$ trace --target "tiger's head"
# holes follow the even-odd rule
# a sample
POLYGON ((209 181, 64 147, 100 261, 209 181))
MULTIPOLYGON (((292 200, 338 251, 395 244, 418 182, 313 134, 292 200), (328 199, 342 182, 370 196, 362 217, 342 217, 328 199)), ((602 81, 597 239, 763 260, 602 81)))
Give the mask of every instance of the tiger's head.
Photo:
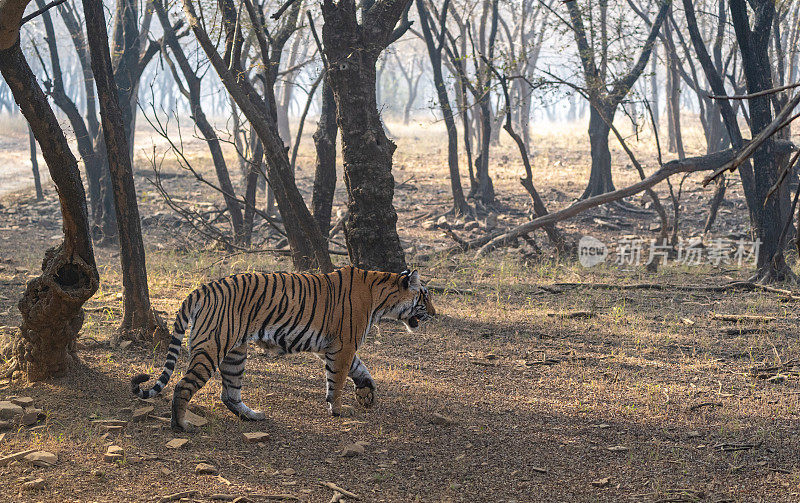
POLYGON ((430 319, 437 313, 433 305, 427 288, 422 284, 418 271, 413 272, 405 271, 399 274, 397 282, 398 290, 396 293, 399 298, 393 307, 386 314, 387 317, 394 318, 404 323, 409 331, 411 331, 419 326, 419 323, 430 319))

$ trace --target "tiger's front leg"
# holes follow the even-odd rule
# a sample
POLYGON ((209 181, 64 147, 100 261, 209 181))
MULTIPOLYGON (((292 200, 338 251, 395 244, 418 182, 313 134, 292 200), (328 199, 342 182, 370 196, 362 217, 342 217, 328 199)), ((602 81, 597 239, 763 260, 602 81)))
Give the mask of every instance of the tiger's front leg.
POLYGON ((368 408, 374 404, 375 394, 375 383, 363 361, 358 356, 354 356, 349 372, 349 377, 353 380, 358 403, 363 407, 368 408))
POLYGON ((335 417, 340 416, 342 404, 342 393, 354 355, 354 353, 341 348, 338 352, 330 352, 326 353, 324 358, 326 375, 326 402, 328 403, 330 414, 335 417))

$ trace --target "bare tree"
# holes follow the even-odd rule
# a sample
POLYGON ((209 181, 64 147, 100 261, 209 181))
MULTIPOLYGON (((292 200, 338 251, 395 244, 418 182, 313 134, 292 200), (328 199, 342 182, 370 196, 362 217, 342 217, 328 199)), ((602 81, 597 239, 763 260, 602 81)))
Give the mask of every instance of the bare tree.
POLYGON ((448 138, 448 163, 453 201, 453 207, 452 211, 454 215, 469 215, 469 206, 464 196, 460 178, 458 158, 458 139, 456 126, 442 70, 442 52, 446 39, 446 24, 449 0, 445 0, 442 7, 437 29, 429 12, 424 0, 417 0, 417 9, 424 38, 430 59, 437 96, 448 138), (439 32, 434 35, 434 29, 439 32))
MULTIPOLYGON (((609 43, 607 17, 608 1, 604 0, 599 2, 600 16, 600 41, 590 40, 584 25, 584 13, 576 0, 566 2, 570 18, 569 27, 573 33, 582 67, 585 84, 591 106, 590 113, 589 132, 592 163, 589 184, 580 198, 590 197, 614 190, 611 169, 611 159, 608 140, 610 128, 605 118, 612 122, 619 106, 643 71, 650 56, 657 35, 667 16, 670 4, 669 0, 662 3, 639 55, 632 66, 619 76, 610 81, 609 43)), ((590 4, 586 9, 594 8, 590 4)))
MULTIPOLYGON (((753 154, 754 184, 756 205, 750 209, 757 235, 761 242, 759 249, 757 280, 761 282, 781 281, 796 277, 784 260, 783 250, 779 246, 781 232, 786 220, 793 216, 787 213, 788 192, 784 190, 779 191, 779 197, 767 197, 768 193, 778 180, 779 157, 775 150, 774 141, 770 138, 753 154)), ((753 26, 750 22, 751 12, 745 0, 730 0, 731 20, 735 30, 744 70, 748 92, 752 94, 768 90, 773 87, 771 60, 769 56, 769 47, 775 12, 775 3, 771 0, 752 0, 750 4, 752 8, 753 26)), ((773 120, 769 95, 759 95, 749 100, 751 130, 755 136, 765 130, 773 120)))
POLYGON ((184 0, 183 4, 188 23, 200 45, 231 96, 251 124, 263 146, 264 156, 266 160, 268 181, 275 194, 292 252, 292 260, 298 270, 318 269, 329 271, 333 269, 327 249, 326 243, 296 186, 287 151, 278 133, 274 82, 283 46, 296 25, 301 4, 296 1, 282 27, 268 37, 263 12, 258 11, 249 0, 243 0, 253 28, 253 35, 257 41, 261 60, 266 73, 264 77, 264 96, 258 93, 241 66, 241 53, 244 41, 236 10, 231 0, 219 0, 225 46, 224 57, 219 54, 196 10, 192 0, 184 0))
POLYGON ((103 132, 114 194, 114 206, 119 233, 120 254, 123 282, 123 317, 119 333, 120 337, 152 340, 156 342, 164 342, 170 336, 165 326, 151 308, 141 227, 134 183, 127 131, 124 126, 130 119, 122 110, 130 106, 130 102, 121 104, 118 100, 120 96, 114 75, 106 30, 104 7, 101 0, 83 0, 87 35, 93 71, 98 93, 103 132))
POLYGON ((397 215, 392 204, 395 183, 391 171, 393 153, 397 147, 385 134, 376 103, 376 63, 384 49, 406 31, 410 23, 406 20, 398 26, 401 16, 409 8, 411 0, 367 0, 361 3, 361 23, 357 18, 356 0, 324 0, 322 7, 323 22, 322 37, 329 70, 328 77, 337 105, 337 118, 341 134, 345 182, 348 193, 348 216, 344 227, 348 250, 352 263, 361 268, 395 271, 406 269, 405 257, 396 229, 397 215))
POLYGON ((40 146, 51 177, 57 188, 63 220, 64 241, 58 246, 47 250, 42 265, 42 275, 28 282, 26 290, 18 305, 22 316, 21 332, 3 352, 11 360, 6 372, 22 371, 30 381, 45 379, 63 373, 72 363, 75 352, 75 342, 84 319, 83 305, 97 290, 99 281, 89 229, 88 214, 85 195, 77 162, 50 106, 23 54, 20 45, 20 26, 23 13, 30 0, 0 0, 0 72, 5 80, 40 146))

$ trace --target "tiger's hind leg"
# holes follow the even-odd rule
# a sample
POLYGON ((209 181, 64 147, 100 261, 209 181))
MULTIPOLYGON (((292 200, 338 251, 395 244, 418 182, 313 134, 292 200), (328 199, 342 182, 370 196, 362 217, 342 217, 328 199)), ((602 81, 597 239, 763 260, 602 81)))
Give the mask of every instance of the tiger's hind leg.
POLYGON ((375 383, 363 361, 358 356, 354 356, 349 371, 349 377, 353 380, 355 388, 356 396, 358 403, 365 408, 369 408, 374 404, 375 394, 375 383))
POLYGON ((186 410, 189 402, 195 393, 203 387, 213 374, 216 369, 216 362, 214 357, 201 348, 199 349, 193 349, 188 369, 181 380, 177 383, 174 389, 171 407, 172 411, 171 416, 171 428, 176 431, 190 431, 195 428, 185 420, 186 410))
POLYGON ((228 409, 242 420, 253 421, 265 420, 265 414, 260 411, 251 409, 242 401, 241 394, 242 379, 245 367, 247 356, 247 343, 243 343, 231 350, 225 357, 220 365, 220 372, 222 379, 223 386, 221 394, 221 399, 223 403, 228 409))

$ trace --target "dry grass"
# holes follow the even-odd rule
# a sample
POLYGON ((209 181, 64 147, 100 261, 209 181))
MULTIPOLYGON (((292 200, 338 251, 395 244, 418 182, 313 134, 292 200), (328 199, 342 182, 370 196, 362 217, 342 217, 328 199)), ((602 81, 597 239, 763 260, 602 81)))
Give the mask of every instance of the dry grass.
MULTIPOLYGON (((17 501, 153 501, 161 495, 194 488, 203 502, 213 494, 289 493, 307 502, 328 502, 332 493, 318 482, 331 481, 371 502, 698 501, 776 502, 800 500, 800 384, 795 373, 779 384, 749 377, 751 367, 799 358, 796 303, 768 293, 552 288, 558 282, 610 283, 715 284, 746 277, 750 271, 710 267, 665 267, 655 274, 607 266, 586 270, 571 260, 552 257, 546 245, 544 257, 525 256, 524 249, 502 250, 476 261, 470 256, 438 257, 416 265, 430 282, 451 289, 434 297, 440 315, 412 335, 387 322, 372 333, 361 355, 378 383, 377 405, 369 411, 358 408, 351 392, 345 398, 354 407, 353 416, 330 420, 325 413, 322 372, 316 359, 305 356, 277 359, 255 352, 248 364, 244 395, 251 405, 266 410, 269 419, 263 424, 238 422, 219 403, 220 382, 217 377, 191 401, 195 410, 210 421, 186 448, 174 452, 163 447, 173 434, 156 420, 133 424, 105 440, 91 418, 128 418, 125 408, 141 406, 128 392, 128 377, 139 372, 157 372, 163 362, 161 353, 136 344, 124 351, 107 346, 121 310, 118 259, 115 249, 97 249, 103 286, 90 303, 80 353, 83 363, 66 377, 30 385, 20 382, 0 384, 0 397, 30 395, 49 415, 42 428, 11 430, 0 443, 2 455, 35 446, 58 453, 57 466, 37 469, 23 462, 0 468, 0 498, 17 501), (712 319, 714 313, 775 315, 763 332, 727 335, 733 324, 712 319), (269 431, 271 439, 263 448, 241 442, 241 431, 269 431), (363 456, 342 459, 337 451, 354 440, 370 442, 363 456), (110 441, 125 448, 125 461, 105 464, 101 456, 110 441), (33 476, 46 479, 44 490, 19 495, 19 482, 33 476), (204 459, 216 464, 222 478, 194 475, 194 466, 204 459), (431 424, 434 411, 453 417, 452 425, 431 424), (718 446, 725 444, 754 444, 752 449, 729 452, 718 446), (589 311, 589 318, 563 318, 549 314, 589 311), (609 477, 604 488, 591 483, 609 477)), ((185 229, 145 225, 150 286, 155 308, 171 314, 195 284, 233 272, 290 268, 285 259, 264 254, 227 255, 192 240, 185 229)), ((396 195, 401 238, 421 252, 450 244, 438 230, 422 230, 420 223, 448 208, 445 156, 440 126, 389 127, 398 137, 396 180, 410 182, 396 195)), ((58 241, 53 191, 46 203, 34 204, 26 192, 4 198, 0 228, 0 271, 0 323, 7 334, 20 321, 14 304, 46 247, 58 241)), ((586 139, 577 127, 536 135, 535 180, 550 208, 564 207, 587 180, 586 139)), ((508 209, 498 219, 503 226, 525 220, 528 202, 516 179, 522 170, 514 148, 505 140, 493 153, 496 188, 508 209)), ((610 241, 622 234, 645 234, 654 217, 596 211, 592 216, 619 217, 633 222, 622 231, 610 232, 581 217, 561 226, 573 239, 586 232, 610 241)), ((711 193, 690 180, 685 200, 686 235, 696 233, 711 193)), ((735 189, 731 204, 723 208, 718 234, 745 227, 743 205, 735 189)), ((216 201, 220 198, 180 175, 169 179, 169 188, 188 197, 216 201)), ((141 178, 138 182, 143 215, 166 211, 164 205, 141 178)), ((299 158, 298 183, 307 195, 313 155, 305 142, 299 158)), ((637 178, 635 171, 622 168, 614 172, 619 186, 637 178)), ((644 139, 637 145, 652 170, 655 153, 644 139)), ((168 399, 158 398, 155 412, 168 413, 168 399)), ((699 152, 703 146, 691 135, 691 152, 699 152)), ((628 163, 620 152, 614 153, 616 167, 628 163)), ((198 149, 196 159, 207 166, 207 155, 198 149)), ((340 187, 336 205, 345 199, 340 187)))

